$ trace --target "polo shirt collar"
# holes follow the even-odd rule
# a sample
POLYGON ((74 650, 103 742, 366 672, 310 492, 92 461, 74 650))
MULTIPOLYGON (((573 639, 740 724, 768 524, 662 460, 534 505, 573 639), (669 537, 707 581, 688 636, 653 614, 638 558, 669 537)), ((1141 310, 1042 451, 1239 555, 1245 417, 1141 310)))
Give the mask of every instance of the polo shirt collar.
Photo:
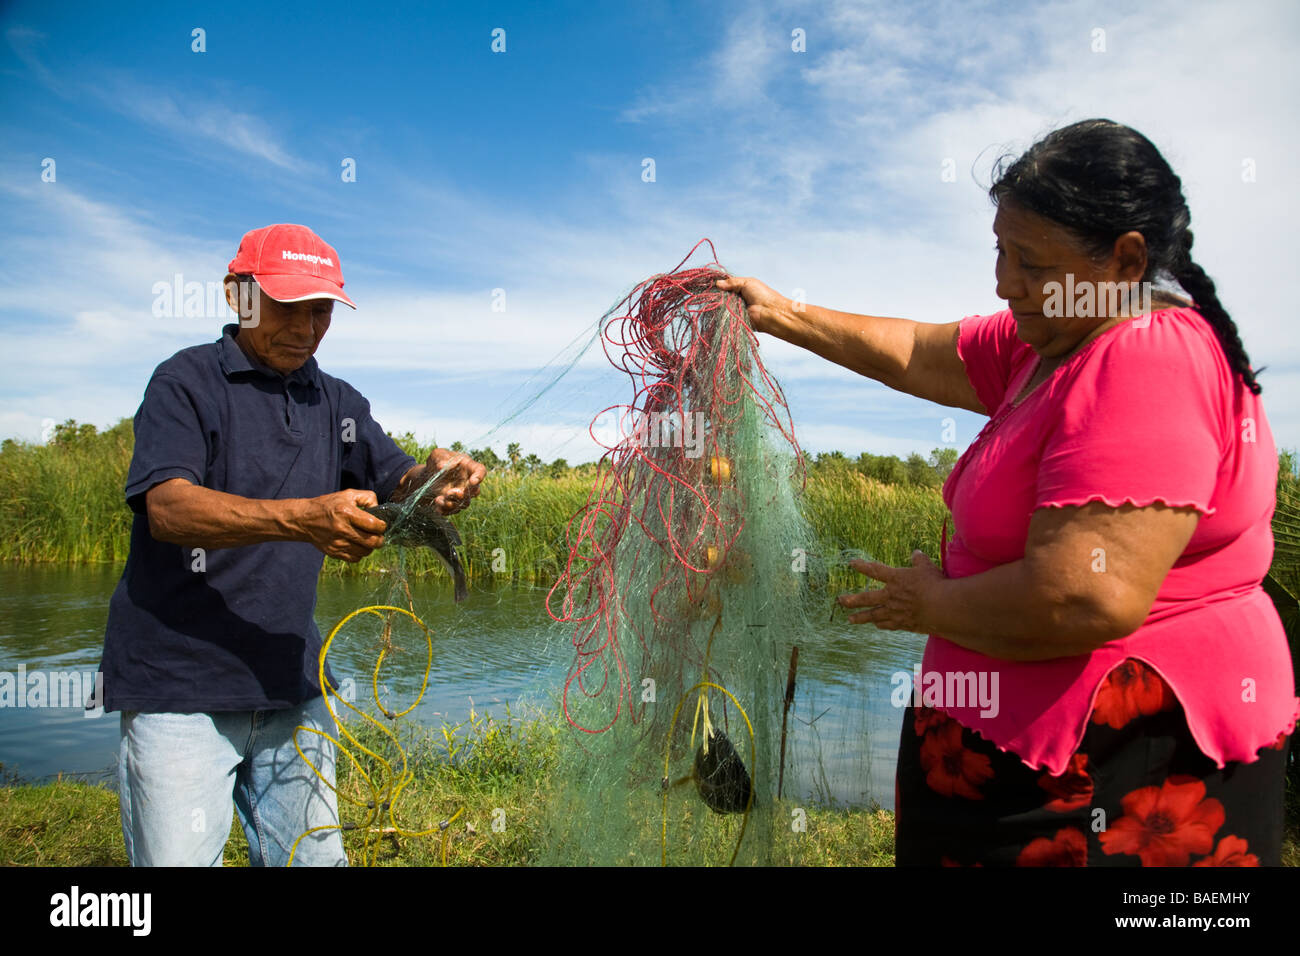
POLYGON ((301 382, 320 388, 319 369, 314 356, 310 357, 304 365, 287 376, 281 374, 259 362, 250 358, 238 344, 235 339, 239 326, 232 323, 224 326, 222 338, 218 342, 219 357, 222 370, 228 377, 236 374, 252 372, 293 382, 301 382))

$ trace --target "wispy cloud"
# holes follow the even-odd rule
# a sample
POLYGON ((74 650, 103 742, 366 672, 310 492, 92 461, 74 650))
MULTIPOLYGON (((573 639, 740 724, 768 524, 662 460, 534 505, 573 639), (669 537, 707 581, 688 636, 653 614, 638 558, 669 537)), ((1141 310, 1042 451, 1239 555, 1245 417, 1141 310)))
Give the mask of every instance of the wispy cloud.
POLYGON ((236 110, 192 94, 186 96, 140 83, 121 75, 114 75, 87 86, 105 106, 166 134, 175 142, 196 153, 259 160, 289 172, 300 172, 308 167, 304 161, 292 155, 273 125, 253 113, 236 110))
POLYGON ((757 6, 744 17, 729 20, 722 33, 718 48, 694 68, 680 73, 657 76, 640 90, 635 101, 618 114, 623 121, 639 123, 655 120, 673 122, 684 119, 716 118, 719 123, 731 122, 727 109, 745 110, 768 101, 763 88, 774 79, 774 67, 783 48, 781 28, 771 23, 766 11, 757 6))
POLYGON ((39 52, 48 38, 43 32, 16 24, 5 30, 5 40, 18 59, 38 81, 53 91, 61 93, 62 86, 57 78, 45 64, 39 52))
POLYGON ((164 134, 188 152, 206 157, 251 159, 263 161, 285 171, 300 172, 307 165, 291 153, 272 124, 251 112, 235 110, 205 97, 151 85, 134 79, 125 72, 93 68, 72 78, 62 77, 46 63, 40 52, 49 37, 35 29, 15 24, 5 30, 5 40, 23 65, 40 84, 64 100, 82 102, 90 98, 105 107, 164 134))

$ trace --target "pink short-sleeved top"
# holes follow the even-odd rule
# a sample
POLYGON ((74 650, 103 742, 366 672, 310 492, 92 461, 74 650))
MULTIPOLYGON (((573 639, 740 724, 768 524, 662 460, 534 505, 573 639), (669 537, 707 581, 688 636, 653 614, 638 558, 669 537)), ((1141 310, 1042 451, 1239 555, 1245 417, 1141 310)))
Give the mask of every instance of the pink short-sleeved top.
POLYGON ((1142 627, 1085 655, 1030 662, 994 659, 930 634, 922 664, 924 674, 998 673, 997 708, 945 699, 939 708, 1031 767, 1061 774, 1083 738, 1099 687, 1108 672, 1128 656, 1142 660, 1163 675, 1185 710, 1189 727, 1201 750, 1221 767, 1228 761, 1254 761, 1257 750, 1293 728, 1299 712, 1289 650, 1279 618, 1261 583, 1272 560, 1277 453, 1261 402, 1231 371, 1211 326, 1192 308, 1171 308, 1120 323, 1082 347, 1018 404, 1013 401, 1038 367, 1038 354, 1018 337, 1011 311, 963 319, 957 349, 972 385, 992 417, 958 462, 942 489, 953 519, 953 533, 944 550, 944 571, 951 579, 976 574, 1024 557, 1030 519, 1040 507, 1091 503, 1190 506, 1202 516, 1186 550, 1168 574, 1142 627))

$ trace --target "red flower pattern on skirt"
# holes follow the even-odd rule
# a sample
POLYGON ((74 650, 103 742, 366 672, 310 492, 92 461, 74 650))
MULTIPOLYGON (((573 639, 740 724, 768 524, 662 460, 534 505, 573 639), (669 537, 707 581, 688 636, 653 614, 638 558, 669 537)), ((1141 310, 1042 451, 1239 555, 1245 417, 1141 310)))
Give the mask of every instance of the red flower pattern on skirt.
MULTIPOLYGON (((910 708, 912 724, 904 729, 900 755, 909 754, 908 780, 915 782, 909 791, 901 772, 895 778, 896 840, 903 847, 901 798, 908 797, 931 819, 925 831, 947 833, 942 842, 929 838, 933 861, 945 867, 981 866, 988 849, 1011 852, 1018 866, 1087 866, 1090 847, 1109 857, 1137 857, 1143 866, 1261 866, 1261 860, 1277 861, 1277 849, 1249 811, 1268 802, 1253 795, 1254 776, 1244 783, 1207 769, 1205 778, 1173 775, 1161 782, 1160 776, 1139 773, 1144 759, 1150 765, 1158 756, 1137 746, 1147 734, 1164 746, 1197 747, 1184 719, 1179 726, 1153 715, 1180 708, 1168 683, 1148 665, 1131 658, 1112 668, 1100 684, 1086 736, 1060 775, 1010 762, 1011 752, 996 753, 983 738, 966 737, 966 728, 939 709, 917 705, 910 708), (1013 817, 1029 831, 1008 847, 1006 842, 950 826, 941 804, 959 798, 987 805, 990 820, 1013 817), (1122 807, 1095 836, 1082 825, 1059 828, 1053 824, 1073 822, 1053 815, 1083 811, 1093 803, 1111 808, 1116 798, 1122 807), (1027 804, 1047 812, 1033 820, 1023 817, 1027 804), (1122 732, 1123 751, 1115 750, 1115 731, 1122 732)), ((1292 735, 1285 731, 1259 750, 1260 764, 1275 774, 1292 735)), ((906 835, 909 847, 925 845, 914 824, 906 835)), ((1240 764, 1242 775, 1250 774, 1255 764, 1240 764)), ((923 860, 913 848, 908 864, 923 860)))
POLYGON ((923 736, 930 731, 941 728, 953 720, 945 712, 935 709, 922 706, 915 708, 914 723, 915 732, 917 736, 923 736))
POLYGON ((993 775, 991 761, 987 756, 973 752, 962 745, 962 725, 950 719, 940 729, 927 733, 921 746, 920 759, 921 768, 926 774, 927 785, 937 793, 950 797, 955 795, 974 800, 984 799, 978 788, 993 775))
POLYGON ((1161 676, 1141 662, 1130 657, 1112 669, 1099 689, 1091 718, 1094 723, 1107 725, 1118 730, 1134 718, 1172 709, 1176 704, 1175 695, 1161 676))
POLYGON ((1059 775, 1053 776, 1045 771, 1038 781, 1038 785, 1054 798, 1043 805, 1046 809, 1058 812, 1066 812, 1084 807, 1090 803, 1093 793, 1093 782, 1087 768, 1087 755, 1082 753, 1074 753, 1066 769, 1059 775))
POLYGON ((1258 856, 1247 852, 1248 846, 1247 841, 1236 836, 1228 835, 1220 840, 1214 854, 1196 862, 1193 866, 1236 867, 1259 867, 1258 856))
POLYGON ((1018 855, 1016 865, 1028 867, 1033 866, 1046 867, 1087 866, 1087 839, 1084 833, 1076 828, 1065 828, 1058 831, 1053 839, 1038 838, 1030 842, 1018 855))
POLYGON ((1142 787, 1122 797, 1123 814, 1098 836, 1103 850, 1108 855, 1122 853, 1140 856, 1143 866, 1186 866, 1192 854, 1208 854, 1214 845, 1214 835, 1225 822, 1225 810, 1218 799, 1206 798, 1206 787, 1202 781, 1189 778, 1171 777, 1159 786, 1142 787))

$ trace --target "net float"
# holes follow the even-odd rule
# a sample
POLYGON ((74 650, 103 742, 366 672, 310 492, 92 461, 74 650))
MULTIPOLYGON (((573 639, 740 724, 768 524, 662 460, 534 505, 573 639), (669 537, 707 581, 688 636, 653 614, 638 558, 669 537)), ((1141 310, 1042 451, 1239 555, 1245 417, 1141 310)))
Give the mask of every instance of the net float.
POLYGON ((719 456, 715 455, 710 458, 709 468, 711 480, 716 484, 720 484, 729 483, 731 479, 732 467, 730 459, 724 456, 719 456))

